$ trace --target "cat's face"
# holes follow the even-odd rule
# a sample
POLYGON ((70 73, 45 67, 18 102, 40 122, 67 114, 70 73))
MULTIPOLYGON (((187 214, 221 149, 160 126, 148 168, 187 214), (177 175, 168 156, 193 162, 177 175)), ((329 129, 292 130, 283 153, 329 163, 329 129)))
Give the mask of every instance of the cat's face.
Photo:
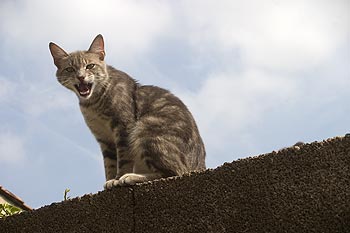
POLYGON ((51 42, 49 47, 57 69, 56 75, 58 80, 62 85, 76 93, 80 99, 89 99, 94 93, 99 91, 106 84, 107 78, 106 65, 104 61, 104 45, 102 36, 98 35, 92 43, 88 51, 80 51, 68 54, 62 48, 51 42))

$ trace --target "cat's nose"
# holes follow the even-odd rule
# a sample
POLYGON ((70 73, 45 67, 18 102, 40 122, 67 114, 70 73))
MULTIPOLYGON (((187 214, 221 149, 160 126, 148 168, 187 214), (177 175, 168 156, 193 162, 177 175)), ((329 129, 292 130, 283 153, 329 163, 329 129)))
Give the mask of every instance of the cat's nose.
POLYGON ((77 77, 80 82, 83 82, 85 78, 86 77, 82 75, 78 75, 77 77))

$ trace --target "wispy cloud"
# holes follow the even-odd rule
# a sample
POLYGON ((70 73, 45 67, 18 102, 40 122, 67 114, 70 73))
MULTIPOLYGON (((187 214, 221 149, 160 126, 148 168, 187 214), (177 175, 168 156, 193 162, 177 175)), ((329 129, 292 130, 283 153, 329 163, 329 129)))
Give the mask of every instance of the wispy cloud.
POLYGON ((250 123, 258 121, 264 112, 277 107, 288 100, 292 101, 298 95, 297 84, 285 77, 268 74, 257 70, 255 71, 251 70, 246 73, 239 74, 237 73, 227 73, 215 74, 209 77, 200 89, 198 93, 194 94, 189 93, 187 96, 185 93, 183 97, 186 101, 197 114, 203 125, 207 127, 212 127, 226 131, 227 130, 239 130, 246 127, 250 123))
POLYGON ((17 79, 12 81, 13 78, 0 78, 0 104, 4 105, 3 108, 7 108, 7 107, 16 109, 24 113, 21 114, 28 114, 34 117, 37 117, 44 113, 57 110, 66 110, 76 106, 76 102, 75 96, 67 94, 64 89, 61 89, 55 86, 49 85, 46 83, 38 82, 37 78, 30 82, 22 78, 17 79))

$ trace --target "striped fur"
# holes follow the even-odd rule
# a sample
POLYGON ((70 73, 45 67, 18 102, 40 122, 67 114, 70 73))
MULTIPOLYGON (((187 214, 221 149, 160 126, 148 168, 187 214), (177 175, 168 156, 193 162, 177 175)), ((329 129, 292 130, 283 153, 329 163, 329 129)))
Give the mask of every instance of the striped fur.
POLYGON ((116 185, 129 185, 159 178, 180 175, 186 173, 205 169, 205 149, 194 119, 189 111, 182 101, 168 91, 154 86, 142 86, 125 73, 105 64, 104 59, 105 55, 103 37, 99 34, 92 43, 89 50, 74 52, 69 54, 55 44, 50 42, 50 50, 57 68, 56 78, 62 85, 76 93, 79 99, 80 108, 86 123, 100 145, 104 161, 106 180, 105 188, 110 188, 116 185))

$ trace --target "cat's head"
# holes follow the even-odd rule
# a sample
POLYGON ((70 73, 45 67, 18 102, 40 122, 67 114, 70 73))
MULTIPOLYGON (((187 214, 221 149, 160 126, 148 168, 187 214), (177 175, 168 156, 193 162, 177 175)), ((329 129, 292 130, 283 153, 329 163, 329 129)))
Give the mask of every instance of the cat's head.
POLYGON ((56 75, 58 80, 62 85, 76 93, 79 98, 85 100, 90 98, 94 93, 102 89, 108 77, 104 60, 105 54, 104 47, 104 43, 102 35, 97 35, 87 51, 79 51, 71 53, 66 52, 56 44, 52 42, 48 45, 57 69, 56 75))

